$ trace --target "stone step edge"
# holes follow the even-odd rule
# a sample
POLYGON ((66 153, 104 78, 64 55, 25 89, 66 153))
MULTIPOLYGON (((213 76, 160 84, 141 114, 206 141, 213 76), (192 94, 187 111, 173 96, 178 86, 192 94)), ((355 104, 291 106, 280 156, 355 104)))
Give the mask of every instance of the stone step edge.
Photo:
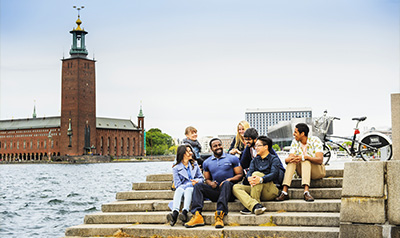
MULTIPOLYGON (((303 211, 316 212, 340 212, 341 199, 316 199, 313 203, 306 202, 302 199, 292 199, 280 202, 274 201, 263 201, 260 203, 268 209, 266 210, 272 212, 277 211, 284 210, 288 212, 299 212, 303 211), (316 206, 321 207, 323 208, 316 208, 316 206)), ((112 212, 155 211, 171 211, 168 205, 173 200, 118 200, 113 202, 102 204, 101 211, 104 212, 112 212)), ((238 199, 233 202, 229 202, 228 205, 231 211, 238 211, 244 208, 244 207, 238 199)), ((215 210, 217 202, 205 201, 203 210, 206 211, 215 210)))
POLYGON ((81 237, 83 236, 75 235, 82 230, 87 234, 85 237, 89 237, 93 236, 97 237, 104 236, 109 236, 119 231, 125 232, 128 234, 132 234, 135 230, 145 237, 149 237, 153 235, 177 235, 177 236, 181 235, 187 236, 188 234, 200 237, 209 237, 210 233, 214 237, 256 237, 258 236, 263 237, 277 235, 275 236, 310 237, 339 237, 339 227, 322 227, 286 226, 226 226, 221 229, 217 229, 213 226, 208 225, 189 229, 182 226, 157 225, 137 224, 127 225, 129 224, 112 224, 108 225, 100 224, 83 224, 67 228, 65 233, 67 237, 71 238, 74 237, 81 237), (92 235, 89 229, 96 229, 97 233, 92 235), (146 235, 145 233, 149 232, 152 234, 146 235), (99 236, 98 233, 103 233, 99 236))
MULTIPOLYGON (((167 173, 163 174, 151 174, 146 176, 146 180, 147 182, 154 181, 172 181, 172 173, 167 173)), ((334 177, 335 178, 342 178, 343 176, 344 170, 342 169, 326 169, 326 178, 334 177)))

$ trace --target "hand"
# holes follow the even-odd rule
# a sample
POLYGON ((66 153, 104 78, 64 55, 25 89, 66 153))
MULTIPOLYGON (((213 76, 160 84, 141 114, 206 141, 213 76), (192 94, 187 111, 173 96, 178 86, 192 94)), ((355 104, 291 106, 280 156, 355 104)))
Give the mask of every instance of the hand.
POLYGON ((291 157, 290 158, 289 163, 296 163, 296 164, 300 162, 301 162, 302 158, 303 157, 299 155, 295 155, 291 157))
POLYGON ((233 155, 234 155, 240 152, 235 148, 229 151, 229 153, 233 155))
POLYGON ((189 180, 191 181, 193 186, 198 183, 198 181, 191 179, 193 180, 189 180))
POLYGON ((214 189, 218 186, 218 183, 216 181, 212 181, 212 183, 211 181, 209 185, 214 189))
POLYGON ((220 185, 218 186, 221 187, 224 182, 229 181, 227 178, 226 180, 222 181, 220 185))
POLYGON ((249 182, 252 187, 260 183, 260 177, 255 175, 254 175, 250 177, 249 178, 249 182))

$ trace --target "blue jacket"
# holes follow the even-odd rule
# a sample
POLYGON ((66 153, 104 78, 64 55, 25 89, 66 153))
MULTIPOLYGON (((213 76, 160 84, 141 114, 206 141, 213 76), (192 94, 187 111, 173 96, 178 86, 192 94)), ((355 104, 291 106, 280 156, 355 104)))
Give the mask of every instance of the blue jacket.
POLYGON ((258 171, 264 173, 263 179, 263 183, 266 183, 272 181, 279 187, 282 184, 284 176, 285 170, 280 159, 277 156, 270 153, 265 159, 263 159, 259 156, 256 157, 251 161, 248 173, 247 174, 247 178, 251 176, 253 172, 258 171))
MULTIPOLYGON (((187 187, 191 187, 193 186, 191 181, 190 180, 188 175, 187 170, 183 164, 181 163, 180 163, 173 167, 173 176, 174 184, 176 189, 182 186, 183 189, 186 189, 187 187)), ((201 183, 205 180, 204 179, 197 162, 194 163, 194 168, 192 168, 192 166, 190 162, 189 162, 188 166, 189 166, 191 174, 191 177, 195 180, 201 183)))
MULTIPOLYGON (((247 145, 242 154, 240 158, 240 163, 243 169, 245 170, 250 167, 250 163, 252 160, 251 151, 249 147, 247 145)), ((279 156, 276 153, 272 147, 270 153, 278 157, 279 160, 279 156)))

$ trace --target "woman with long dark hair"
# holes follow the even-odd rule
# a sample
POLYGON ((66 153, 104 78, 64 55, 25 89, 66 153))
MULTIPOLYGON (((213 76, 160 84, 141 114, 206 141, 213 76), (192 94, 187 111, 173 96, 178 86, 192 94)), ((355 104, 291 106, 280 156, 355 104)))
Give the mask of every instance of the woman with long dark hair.
POLYGON ((174 184, 176 189, 174 195, 172 213, 167 214, 167 219, 170 223, 171 226, 175 225, 178 218, 184 223, 188 221, 188 214, 190 205, 192 200, 193 186, 198 182, 202 183, 204 179, 199 167, 197 163, 193 157, 193 150, 191 146, 187 144, 179 146, 177 149, 176 163, 173 167, 173 176, 174 184), (184 201, 183 209, 181 214, 179 214, 180 205, 183 197, 184 201))

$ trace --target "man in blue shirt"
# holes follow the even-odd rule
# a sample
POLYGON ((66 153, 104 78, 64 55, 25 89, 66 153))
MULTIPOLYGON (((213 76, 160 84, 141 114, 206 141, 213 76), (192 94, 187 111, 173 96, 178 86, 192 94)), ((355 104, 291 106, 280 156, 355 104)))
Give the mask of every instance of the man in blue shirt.
POLYGON ((203 164, 205 183, 197 183, 194 187, 192 198, 192 204, 191 211, 194 215, 189 222, 185 223, 185 227, 190 228, 204 225, 204 219, 201 214, 204 203, 204 198, 207 198, 214 202, 217 202, 217 210, 215 213, 215 228, 224 228, 223 218, 228 212, 228 201, 234 201, 235 198, 232 194, 232 189, 233 185, 241 180, 243 175, 239 160, 237 157, 223 152, 222 141, 217 138, 213 138, 209 144, 213 153, 203 164))

